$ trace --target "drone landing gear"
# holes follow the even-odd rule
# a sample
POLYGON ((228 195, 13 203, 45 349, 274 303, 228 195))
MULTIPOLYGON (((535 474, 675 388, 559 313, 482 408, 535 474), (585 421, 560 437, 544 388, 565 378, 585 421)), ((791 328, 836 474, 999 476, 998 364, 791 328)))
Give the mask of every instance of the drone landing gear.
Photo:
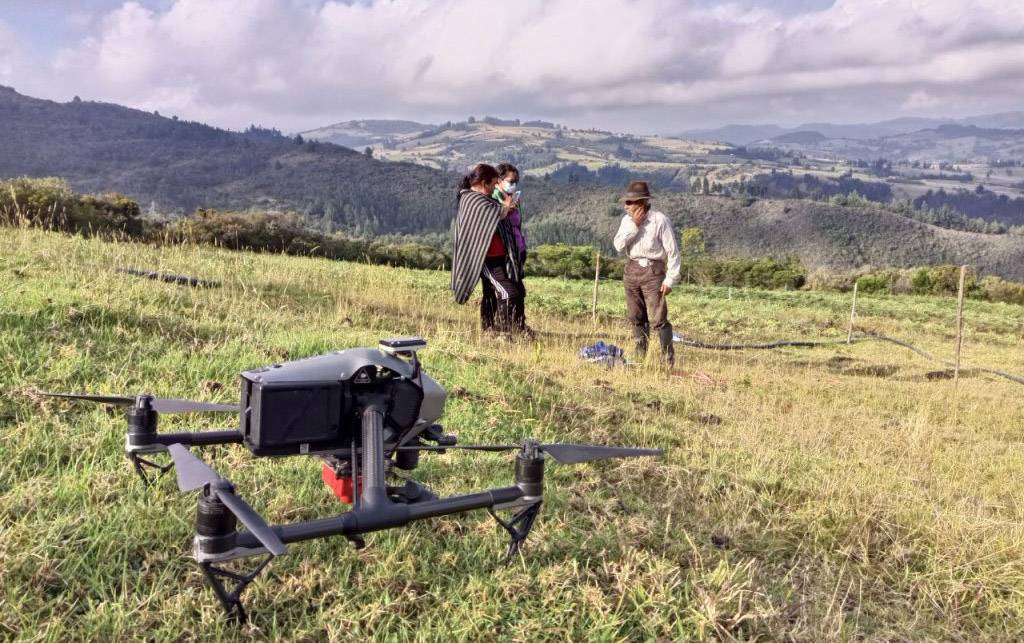
POLYGON ((517 503, 506 508, 522 507, 508 522, 502 520, 495 512, 494 508, 488 508, 490 515, 510 534, 510 541, 506 554, 505 564, 508 564, 519 550, 529 534, 540 511, 542 500, 545 459, 540 450, 540 445, 534 440, 526 440, 516 458, 515 473, 516 485, 522 490, 524 497, 517 503), (524 508, 522 502, 528 503, 524 508))
POLYGON ((149 487, 156 483, 163 475, 173 468, 173 462, 163 465, 154 462, 146 459, 136 453, 130 453, 129 457, 137 473, 145 486, 149 487), (157 470, 156 474, 148 474, 146 469, 157 470))
POLYGON ((487 508, 490 515, 510 534, 510 542, 506 553, 505 564, 509 564, 518 552, 528 536, 540 511, 542 502, 538 501, 520 510, 507 522, 497 515, 493 508, 487 508))
POLYGON ((248 620, 248 616, 244 609, 240 598, 242 593, 246 588, 263 570, 274 556, 269 555, 251 571, 247 573, 239 573, 216 566, 211 562, 201 562, 200 566, 208 583, 211 587, 229 618, 233 618, 242 624, 248 620), (229 591, 225 584, 233 581, 237 584, 229 591))

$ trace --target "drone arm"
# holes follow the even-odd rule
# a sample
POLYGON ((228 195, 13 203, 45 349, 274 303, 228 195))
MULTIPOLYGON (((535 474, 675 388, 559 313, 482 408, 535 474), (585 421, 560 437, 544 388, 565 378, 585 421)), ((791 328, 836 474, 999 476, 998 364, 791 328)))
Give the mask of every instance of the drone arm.
POLYGON ((244 437, 236 430, 224 430, 196 432, 157 434, 154 438, 155 443, 167 446, 177 443, 186 446, 205 446, 223 444, 242 443, 244 437))
POLYGON ((125 441, 125 452, 145 485, 149 485, 171 468, 170 464, 163 465, 144 458, 146 454, 166 452, 171 445, 180 444, 186 447, 236 443, 242 442, 243 436, 236 430, 226 430, 199 432, 175 433, 160 434, 156 431, 155 424, 149 424, 144 420, 140 426, 133 426, 130 422, 125 441), (158 474, 154 478, 146 473, 151 469, 157 470, 158 474))
POLYGON ((524 496, 523 490, 516 486, 510 486, 477 493, 462 495, 409 505, 410 522, 445 515, 478 509, 489 508, 517 501, 524 496))
MULTIPOLYGON (((289 543, 337 535, 353 536, 406 525, 414 521, 473 510, 493 507, 517 501, 525 495, 518 485, 408 505, 394 504, 389 507, 370 508, 351 511, 334 517, 271 527, 284 543, 289 543)), ((238 532, 236 545, 239 550, 249 549, 254 550, 263 546, 250 532, 238 532)))

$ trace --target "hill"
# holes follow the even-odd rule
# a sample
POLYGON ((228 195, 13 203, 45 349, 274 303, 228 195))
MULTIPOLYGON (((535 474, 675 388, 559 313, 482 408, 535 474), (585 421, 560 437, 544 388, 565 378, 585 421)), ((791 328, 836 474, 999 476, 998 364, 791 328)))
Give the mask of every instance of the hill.
POLYGON ((826 136, 817 131, 807 130, 802 130, 781 135, 771 138, 770 142, 783 144, 790 143, 805 145, 812 145, 827 140, 826 136))
POLYGON ((930 129, 925 129, 878 138, 857 139, 804 136, 802 132, 787 133, 752 145, 774 147, 816 158, 827 158, 868 161, 881 158, 915 161, 938 161, 962 163, 986 163, 1010 160, 1024 160, 1024 129, 995 129, 955 123, 946 123, 930 129))
MULTIPOLYGON (((376 139, 372 151, 377 158, 425 165, 458 173, 477 160, 514 163, 529 176, 546 177, 558 183, 581 183, 619 188, 635 175, 642 175, 663 190, 713 192, 726 194, 749 193, 766 197, 809 196, 820 199, 855 192, 881 204, 904 200, 920 205, 928 190, 954 191, 983 176, 986 187, 1009 199, 1024 197, 1024 130, 985 128, 966 122, 944 121, 931 129, 913 129, 934 123, 927 119, 905 118, 862 126, 821 123, 788 132, 773 126, 751 126, 764 136, 742 147, 661 136, 641 136, 593 130, 572 129, 552 124, 488 117, 470 122, 448 123, 428 129, 376 139), (800 189, 773 184, 780 171, 802 176, 800 189), (851 135, 870 132, 882 138, 856 138, 851 135), (713 191, 704 186, 705 180, 716 185, 713 191)), ((1024 200, 993 209, 984 200, 967 197, 947 201, 954 210, 965 216, 1015 226, 1024 220, 1024 200)), ((1015 113, 976 118, 977 122, 1014 123, 1015 113)))
POLYGON ((87 192, 119 191, 139 200, 144 210, 189 212, 199 207, 227 209, 291 209, 326 218, 338 227, 366 233, 388 232, 415 233, 427 230, 448 230, 454 180, 430 169, 411 164, 380 162, 341 146, 285 137, 276 131, 253 127, 241 134, 111 104, 77 100, 64 104, 22 96, 9 88, 0 88, 0 176, 59 176, 67 179, 76 190, 87 192))
MULTIPOLYGON (((189 212, 196 208, 294 210, 305 214, 311 225, 362 235, 424 235, 443 245, 454 213, 455 175, 415 163, 382 161, 337 145, 282 136, 279 132, 254 127, 244 132, 232 132, 114 105, 78 100, 63 104, 23 96, 8 88, 0 91, 0 176, 62 176, 81 192, 118 191, 137 199, 145 210, 189 212)), ((972 235, 922 224, 877 208, 848 208, 807 201, 758 201, 748 209, 743 198, 696 196, 664 189, 680 183, 688 188, 691 175, 719 182, 749 178, 762 171, 751 161, 735 156, 722 156, 717 166, 713 149, 682 140, 612 135, 606 132, 567 130, 550 123, 520 123, 496 121, 444 127, 409 142, 412 148, 391 151, 416 157, 410 149, 433 149, 441 156, 446 145, 461 151, 462 164, 476 158, 539 162, 577 150, 574 165, 552 173, 548 181, 536 176, 525 182, 527 228, 533 243, 595 243, 608 247, 619 216, 618 191, 633 176, 653 177, 663 208, 679 226, 697 225, 704 228, 716 252, 741 256, 796 255, 809 267, 853 269, 865 264, 903 266, 969 262, 984 272, 1016 280, 1024 279, 1024 238, 999 235, 972 235), (585 163, 609 163, 601 154, 620 154, 633 160, 590 171, 585 163)), ((832 181, 840 172, 818 175, 832 181)))
MULTIPOLYGON (((126 640, 144 633, 155 640, 292 640, 464 639, 664 640, 1018 640, 1024 631, 1023 480, 1020 386, 966 371, 956 389, 919 356, 884 343, 845 344, 849 295, 677 287, 670 296, 671 319, 678 329, 709 340, 747 341, 802 337, 840 339, 845 343, 821 348, 717 353, 682 349, 683 369, 674 375, 650 368, 610 369, 578 362, 576 350, 599 337, 627 346, 622 289, 601 287, 598 324, 591 324, 589 283, 531 278, 527 313, 539 339, 529 344, 497 342, 477 332, 475 305, 451 305, 446 274, 184 246, 153 247, 14 229, 0 236, 0 378, 0 525, 0 576, 6 596, 0 627, 4 638, 126 640), (197 495, 179 492, 171 475, 143 488, 124 457, 124 415, 38 396, 37 390, 136 393, 233 402, 240 370, 376 342, 384 336, 425 335, 424 368, 450 392, 442 422, 465 443, 514 443, 524 439, 663 447, 664 458, 546 467, 545 505, 519 559, 501 564, 508 536, 482 511, 367 535, 366 548, 355 552, 342 537, 294 544, 244 594, 254 622, 244 629, 225 619, 190 555, 197 495), (195 289, 137 279, 113 271, 126 264, 217 280, 221 288, 195 289)), ((243 497, 273 525, 330 516, 345 510, 321 482, 319 461, 301 458, 253 459, 242 446, 197 450, 215 469, 230 477, 243 497)), ((955 305, 949 298, 863 296, 858 307, 860 327, 905 338, 941 356, 952 355, 955 305)), ((1024 350, 1016 307, 968 301, 964 362, 1024 373, 1024 350)), ((511 483, 514 459, 501 454, 425 454, 415 477, 445 496, 511 483)), ((163 432, 224 427, 225 417, 162 416, 163 432)))
MULTIPOLYGON (((808 267, 823 270, 847 270, 864 266, 907 266, 946 263, 976 265, 981 272, 1024 281, 1024 237, 1015 235, 993 235, 950 230, 920 222, 879 207, 846 207, 805 200, 754 200, 750 203, 733 198, 665 192, 657 196, 655 206, 671 216, 677 231, 690 226, 703 228, 709 251, 719 256, 796 256, 808 267)), ((527 230, 539 232, 548 241, 583 243, 593 239, 601 240, 607 250, 622 215, 611 198, 580 187, 564 190, 560 200, 543 202, 542 215, 528 220, 527 230)))
POLYGON ((805 123, 791 128, 784 128, 774 124, 754 125, 742 125, 732 124, 713 129, 690 130, 682 132, 677 136, 693 139, 721 141, 736 145, 747 145, 756 141, 773 138, 783 134, 806 130, 817 131, 831 139, 848 139, 865 140, 882 138, 937 128, 947 124, 956 124, 984 128, 1007 129, 1024 129, 1024 111, 1017 111, 968 117, 960 119, 907 117, 867 123, 840 124, 824 122, 805 123))
MULTIPOLYGON (((685 167, 681 165, 716 152, 718 148, 712 144, 655 136, 637 136, 593 129, 573 129, 547 122, 485 117, 478 120, 454 123, 449 122, 433 128, 390 138, 374 147, 375 156, 383 159, 415 162, 440 169, 462 172, 474 162, 511 162, 533 176, 553 173, 568 164, 575 164, 591 170, 614 165, 628 172, 668 171, 673 176, 685 167)), ((680 187, 689 188, 685 179, 680 187)))
POLYGON ((430 129, 435 126, 404 120, 371 119, 340 122, 335 124, 311 130, 300 132, 300 135, 307 139, 322 141, 361 150, 365 145, 373 146, 400 137, 430 129))

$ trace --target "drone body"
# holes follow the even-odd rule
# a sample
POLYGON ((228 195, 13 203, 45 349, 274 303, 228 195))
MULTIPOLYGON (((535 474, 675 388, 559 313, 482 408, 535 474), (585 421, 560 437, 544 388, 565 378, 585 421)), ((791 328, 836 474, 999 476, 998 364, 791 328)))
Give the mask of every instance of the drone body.
POLYGON ((530 439, 519 445, 460 445, 436 423, 442 414, 447 393, 422 369, 416 352, 426 346, 420 337, 383 340, 378 349, 355 348, 240 373, 241 402, 239 406, 157 398, 63 394, 51 395, 111 404, 131 405, 127 412, 126 453, 145 483, 152 482, 145 470, 155 468, 162 473, 175 466, 180 490, 200 489, 192 553, 226 612, 245 619, 240 595, 274 556, 286 554, 289 543, 341 534, 357 547, 364 546, 363 535, 429 518, 485 508, 511 536, 507 557, 513 556, 527 536, 543 502, 545 453, 559 463, 576 463, 605 458, 659 455, 661 450, 565 444, 542 444, 530 439), (241 443, 256 456, 313 455, 323 461, 322 479, 340 500, 352 505, 350 510, 332 517, 271 526, 236 493, 234 485, 192 454, 188 447, 241 443), (421 452, 450 450, 516 451, 513 485, 442 498, 414 480, 405 480, 403 486, 387 486, 386 474, 395 469, 415 470, 421 452), (159 414, 174 412, 237 412, 240 416, 237 430, 161 434, 157 430, 159 414), (240 574, 221 567, 223 562, 260 555, 269 556, 250 573, 240 574), (159 465, 144 456, 169 451, 173 464, 159 465), (507 522, 497 516, 498 509, 516 512, 507 522), (239 531, 238 521, 248 529, 239 531))

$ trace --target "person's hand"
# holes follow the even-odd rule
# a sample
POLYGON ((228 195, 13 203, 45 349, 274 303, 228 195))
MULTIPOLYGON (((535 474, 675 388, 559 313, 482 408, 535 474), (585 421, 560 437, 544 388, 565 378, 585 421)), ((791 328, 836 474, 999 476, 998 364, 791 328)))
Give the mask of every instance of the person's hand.
POLYGON ((515 200, 512 194, 506 193, 502 191, 501 194, 503 195, 502 204, 507 208, 512 208, 515 204, 515 200))
POLYGON ((643 208, 639 206, 635 206, 630 210, 629 214, 634 224, 638 227, 642 225, 645 221, 647 217, 647 211, 643 208))
POLYGON ((671 291, 671 287, 663 283, 660 287, 659 291, 662 296, 667 296, 671 291))

